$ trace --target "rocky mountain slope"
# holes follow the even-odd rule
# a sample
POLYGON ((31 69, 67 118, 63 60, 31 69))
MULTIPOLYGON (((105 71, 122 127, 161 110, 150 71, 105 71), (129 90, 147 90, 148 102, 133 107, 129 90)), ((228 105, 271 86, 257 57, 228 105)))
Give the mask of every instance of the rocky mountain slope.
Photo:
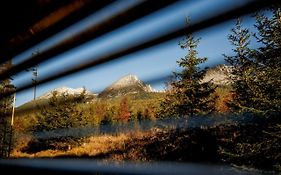
MULTIPOLYGON (((75 89, 67 87, 61 87, 57 88, 38 97, 38 99, 48 99, 52 97, 53 92, 55 92, 56 91, 58 95, 59 96, 65 93, 65 94, 72 95, 80 95, 84 90, 84 88, 79 88, 75 89)), ((98 94, 94 94, 89 91, 90 90, 85 89, 85 95, 90 96, 95 96, 98 94)))
POLYGON ((209 68, 206 73, 205 77, 203 78, 202 82, 206 82, 210 81, 217 85, 229 85, 231 82, 231 73, 233 68, 230 66, 224 65, 223 63, 212 68, 209 68))
POLYGON ((145 92, 157 92, 149 85, 144 83, 143 81, 139 80, 137 76, 129 74, 129 75, 126 76, 118 80, 101 92, 98 96, 98 97, 103 98, 107 98, 116 97, 129 94, 133 94, 145 92))

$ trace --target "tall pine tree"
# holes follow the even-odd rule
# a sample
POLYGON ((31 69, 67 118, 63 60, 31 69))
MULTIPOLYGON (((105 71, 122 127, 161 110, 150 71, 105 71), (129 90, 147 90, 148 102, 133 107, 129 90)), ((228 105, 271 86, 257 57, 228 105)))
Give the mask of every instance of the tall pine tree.
POLYGON ((169 84, 169 89, 165 98, 160 105, 160 109, 159 113, 160 117, 172 117, 187 116, 202 115, 209 114, 214 111, 214 105, 215 97, 211 94, 213 94, 216 88, 213 83, 209 82, 202 82, 202 78, 203 79, 207 69, 200 69, 199 65, 207 61, 207 57, 200 58, 196 49, 200 39, 195 39, 191 34, 187 34, 182 42, 178 43, 182 49, 187 49, 187 55, 176 62, 183 71, 173 73, 173 80, 169 84))
POLYGON ((256 49, 249 49, 250 35, 248 29, 242 28, 240 19, 238 19, 235 27, 231 31, 231 33, 228 37, 230 43, 236 47, 233 50, 235 54, 234 56, 226 56, 226 61, 234 67, 233 72, 233 86, 236 93, 232 106, 239 111, 245 112, 246 111, 262 113, 273 112, 281 112, 281 58, 281 27, 280 8, 271 8, 272 15, 256 14, 256 26, 258 33, 254 35, 261 46, 256 49))
POLYGON ((271 15, 267 15, 260 13, 256 15, 256 23, 255 27, 257 28, 258 32, 255 36, 261 45, 254 53, 254 57, 257 63, 256 66, 255 84, 256 99, 255 108, 256 108, 264 112, 281 112, 281 10, 280 5, 276 5, 269 9, 269 12, 271 12, 271 15))
POLYGON ((233 101, 229 104, 233 109, 237 111, 246 110, 252 107, 254 96, 252 92, 252 77, 255 73, 253 68, 254 64, 253 60, 251 58, 252 54, 252 50, 249 48, 250 40, 251 35, 248 29, 242 27, 242 21, 239 17, 236 22, 235 27, 231 29, 231 33, 228 35, 228 39, 234 47, 233 51, 234 55, 230 56, 224 55, 226 62, 232 66, 232 74, 231 78, 233 83, 233 87, 235 95, 233 101))
POLYGON ((239 137, 229 140, 226 145, 231 145, 231 149, 226 149, 226 156, 233 164, 255 166, 258 168, 263 168, 281 170, 280 153, 280 146, 281 140, 280 133, 281 91, 281 15, 280 6, 274 6, 266 12, 266 15, 261 13, 256 14, 256 27, 258 31, 255 35, 260 47, 253 49, 248 49, 250 35, 248 29, 242 29, 240 21, 238 20, 229 37, 230 42, 235 46, 234 52, 237 53, 233 56, 226 56, 226 61, 234 66, 233 77, 234 79, 233 84, 236 95, 233 106, 238 107, 239 112, 250 112, 254 114, 262 114, 265 118, 259 119, 250 123, 243 130, 243 126, 238 128, 236 132, 239 133, 239 137), (249 133, 254 133, 253 136, 249 136, 249 133), (243 54, 237 51, 242 51, 243 54))
MULTIPOLYGON (((0 157, 8 157, 9 155, 10 148, 12 139, 12 133, 11 120, 12 110, 13 98, 12 96, 4 97, 0 96, 0 145, 0 157)), ((14 90, 14 86, 11 84, 11 80, 10 79, 0 80, 0 94, 3 94, 8 93, 14 90)), ((0 65, 0 73, 7 70, 8 69, 12 66, 12 63, 13 62, 9 61, 4 64, 0 65)))

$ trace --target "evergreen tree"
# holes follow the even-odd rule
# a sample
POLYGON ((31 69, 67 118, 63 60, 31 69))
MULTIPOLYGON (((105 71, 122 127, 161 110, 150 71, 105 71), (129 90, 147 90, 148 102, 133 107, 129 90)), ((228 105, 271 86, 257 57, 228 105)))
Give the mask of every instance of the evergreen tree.
POLYGON ((118 107, 117 105, 109 104, 108 103, 107 107, 104 112, 105 113, 103 119, 104 122, 102 123, 109 124, 113 124, 117 122, 116 116, 118 115, 118 107))
POLYGON ((188 34, 183 41, 179 43, 180 47, 183 49, 187 49, 188 53, 185 57, 180 59, 177 63, 182 69, 182 71, 173 73, 173 80, 169 84, 169 89, 165 98, 160 105, 160 110, 158 115, 162 117, 166 116, 171 117, 185 116, 202 115, 208 114, 214 111, 214 105, 215 97, 211 95, 214 93, 216 87, 210 82, 201 82, 206 72, 206 68, 202 70, 199 65, 207 61, 207 57, 199 58, 196 49, 200 39, 196 39, 190 34, 188 34))
POLYGON ((234 67, 233 72, 233 86, 236 93, 232 106, 241 111, 247 111, 263 113, 270 112, 281 112, 281 61, 280 57, 281 51, 281 29, 280 8, 271 8, 272 16, 270 17, 263 14, 256 14, 256 27, 258 32, 255 36, 257 40, 261 45, 258 49, 249 49, 250 37, 248 29, 243 29, 241 26, 241 21, 237 20, 236 26, 230 31, 232 32, 227 39, 235 46, 234 50, 235 54, 234 56, 226 56, 226 61, 234 67))
POLYGON ((70 95, 64 92, 62 95, 58 95, 57 91, 54 91, 51 98, 49 99, 49 103, 47 107, 41 109, 41 110, 37 115, 37 121, 33 127, 31 128, 35 135, 39 132, 52 131, 52 130, 61 129, 59 137, 43 138, 35 138, 31 141, 30 141, 26 151, 35 152, 47 149, 54 149, 65 150, 72 146, 70 145, 75 145, 79 144, 82 138, 78 135, 77 131, 72 129, 83 127, 87 125, 87 121, 83 115, 83 110, 81 110, 79 105, 85 102, 85 89, 79 96, 74 95, 70 95))
POLYGON ((106 114, 107 109, 108 105, 107 103, 102 101, 103 102, 96 102, 94 105, 95 109, 94 118, 95 118, 101 122, 101 124, 106 124, 110 123, 111 120, 110 120, 106 114))
POLYGON ((78 105, 85 102, 85 89, 79 96, 75 96, 64 93, 62 95, 58 95, 58 94, 55 90, 52 95, 52 96, 49 100, 49 105, 45 108, 42 109, 38 116, 38 120, 37 125, 32 129, 36 132, 41 131, 48 131, 56 129, 81 127, 86 125, 85 121, 83 117, 83 113, 82 111, 78 109, 78 105))
POLYGON ((265 15, 261 13, 256 15, 256 23, 255 27, 258 29, 258 33, 255 36, 261 45, 254 53, 254 57, 257 63, 256 66, 256 72, 254 80, 254 90, 256 95, 255 102, 255 108, 261 111, 266 112, 281 112, 281 10, 280 5, 276 5, 269 9, 272 15, 265 15))
MULTIPOLYGON (((0 104, 0 152, 0 157, 5 157, 9 156, 9 154, 12 138, 12 131, 11 120, 12 110, 13 98, 12 96, 6 97, 4 97, 4 99, 1 95, 0 104)), ((5 79, 7 80, 1 80, 0 83, 0 94, 3 94, 8 93, 14 90, 14 86, 11 84, 11 80, 9 79, 5 79)), ((0 66, 0 73, 7 70, 8 69, 12 66, 12 63, 13 62, 9 61, 4 64, 0 66)))
POLYGON ((241 22, 239 19, 228 38, 235 47, 234 52, 237 53, 233 56, 226 56, 226 61, 234 66, 233 77, 233 86, 236 94, 233 105, 240 112, 250 112, 258 116, 264 116, 268 118, 256 118, 257 120, 252 120, 245 128, 241 125, 235 129, 239 136, 228 140, 225 145, 230 145, 232 149, 227 149, 227 157, 233 163, 261 167, 269 167, 280 170, 280 150, 280 145, 281 141, 280 136, 280 123, 281 101, 281 58, 281 41, 281 15, 280 7, 275 6, 270 9, 272 13, 262 14, 263 13, 256 14, 256 26, 258 33, 254 34, 260 47, 253 49, 249 49, 250 35, 248 30, 241 27, 241 22))
POLYGON ((251 58, 251 54, 252 50, 249 48, 250 40, 251 35, 248 29, 242 27, 241 20, 239 17, 236 22, 235 27, 231 29, 231 34, 228 35, 228 39, 234 47, 233 51, 234 55, 230 56, 224 55, 226 62, 232 66, 232 76, 231 78, 233 83, 233 87, 235 95, 233 101, 229 104, 234 110, 238 110, 245 109, 248 105, 249 109, 254 102, 253 100, 254 94, 252 93, 251 82, 250 83, 251 78, 254 74, 253 68, 254 64, 253 60, 251 58))

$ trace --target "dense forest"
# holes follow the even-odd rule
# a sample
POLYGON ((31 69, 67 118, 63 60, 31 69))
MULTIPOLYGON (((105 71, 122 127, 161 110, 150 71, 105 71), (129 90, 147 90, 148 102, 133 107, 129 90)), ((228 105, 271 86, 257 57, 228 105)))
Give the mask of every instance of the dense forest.
MULTIPOLYGON (((243 27, 243 22, 241 18, 237 19, 227 38, 233 47, 233 54, 227 55, 222 53, 226 63, 231 69, 230 84, 222 85, 215 84, 212 80, 202 81, 209 68, 202 69, 200 65, 209 59, 205 57, 198 57, 197 47, 200 43, 200 38, 196 38, 191 34, 187 34, 179 43, 179 47, 186 50, 187 54, 176 62, 181 70, 172 73, 172 79, 167 83, 166 92, 146 92, 134 94, 128 94, 112 98, 101 98, 97 97, 89 99, 84 91, 78 96, 53 92, 52 97, 43 105, 39 103, 31 104, 37 109, 32 111, 18 112, 12 133, 6 111, 11 110, 12 98, 1 99, 1 157, 8 157, 7 151, 13 145, 12 156, 17 157, 49 157, 56 157, 56 149, 58 156, 85 157, 101 158, 117 160, 166 160, 227 163, 239 166, 245 166, 268 170, 281 171, 281 122, 280 118, 281 104, 281 8, 273 7, 262 13, 254 14, 256 33, 251 33, 249 29, 243 27), (181 128, 171 127, 142 131, 138 129, 142 121, 148 121, 155 122, 170 119, 176 120, 181 119, 190 123, 198 118, 205 120, 220 119, 224 121, 213 124, 203 124, 197 127, 188 128, 181 128), (123 129, 129 124, 133 124, 133 133, 117 133, 109 135, 106 139, 99 135, 91 136, 82 134, 78 137, 71 134, 71 128, 101 128, 105 126, 118 126, 123 129), (37 136, 44 132, 51 132, 57 130, 70 131, 63 136, 46 138, 37 136), (106 148, 101 146, 101 151, 97 153, 88 152, 87 143, 109 144, 106 148), (257 42, 259 47, 251 48, 251 42, 257 42), (78 151, 84 148, 83 154, 78 151), (48 154, 46 150, 54 150, 48 154), (13 137, 8 135, 13 133, 13 137), (11 139, 10 143, 7 139, 11 139)), ((12 87, 11 80, 1 82, 0 92, 12 87)))

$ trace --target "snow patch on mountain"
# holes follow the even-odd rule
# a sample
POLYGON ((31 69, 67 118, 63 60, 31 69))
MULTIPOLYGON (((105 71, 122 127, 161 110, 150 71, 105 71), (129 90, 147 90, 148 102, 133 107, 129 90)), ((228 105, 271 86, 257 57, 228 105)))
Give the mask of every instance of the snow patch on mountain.
MULTIPOLYGON (((46 93, 39 97, 37 98, 40 99, 48 99, 52 97, 53 93, 54 92, 56 91, 58 95, 59 96, 64 94, 73 95, 80 95, 84 90, 84 88, 80 87, 82 88, 77 88, 75 89, 67 87, 61 87, 57 88, 51 91, 46 93)), ((86 90, 85 93, 85 95, 94 95, 96 94, 92 94, 89 90, 86 90)))

